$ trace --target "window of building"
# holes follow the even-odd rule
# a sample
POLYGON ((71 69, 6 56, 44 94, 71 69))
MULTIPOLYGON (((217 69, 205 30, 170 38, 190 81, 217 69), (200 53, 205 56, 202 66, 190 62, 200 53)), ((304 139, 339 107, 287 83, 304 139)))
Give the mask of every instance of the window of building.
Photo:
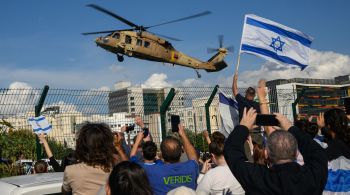
POLYGON ((141 39, 137 39, 137 41, 136 45, 141 46, 142 46, 142 40, 141 39))
POLYGON ((119 33, 115 33, 113 36, 113 38, 118 39, 120 38, 120 34, 119 33))
POLYGON ((130 103, 131 106, 135 106, 135 103, 133 102, 130 103))
POLYGON ((130 97, 130 100, 134 100, 134 97, 130 97))
POLYGON ((131 108, 131 110, 130 108, 131 112, 135 112, 135 108, 131 108))
POLYGON ((150 42, 146 41, 144 43, 144 47, 147 48, 151 47, 150 46, 150 42))
POLYGON ((127 44, 131 44, 132 41, 131 36, 127 35, 125 37, 125 43, 127 44))

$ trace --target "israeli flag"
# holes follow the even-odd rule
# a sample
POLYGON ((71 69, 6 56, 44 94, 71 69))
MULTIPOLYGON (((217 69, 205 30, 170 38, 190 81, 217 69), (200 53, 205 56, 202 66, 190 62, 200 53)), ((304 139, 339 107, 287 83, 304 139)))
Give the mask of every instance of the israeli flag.
POLYGON ((239 120, 238 103, 236 100, 228 97, 222 92, 220 92, 219 95, 219 109, 221 121, 221 126, 219 132, 221 133, 227 138, 234 128, 236 126, 239 124, 239 120))
POLYGON ((344 156, 341 156, 336 159, 329 162, 328 169, 328 176, 326 185, 324 189, 323 195, 341 195, 350 194, 350 159, 345 158, 344 156))
POLYGON ((312 41, 311 37, 299 31, 280 24, 264 18, 254 15, 249 14, 245 16, 245 19, 242 36, 240 53, 247 53, 255 55, 276 63, 283 64, 294 65, 299 66, 302 70, 306 68, 309 63, 309 56, 310 48, 312 41))
POLYGON ((47 120, 44 116, 40 116, 38 117, 30 117, 28 120, 33 129, 34 133, 38 134, 45 133, 47 134, 48 133, 52 130, 52 126, 47 120))

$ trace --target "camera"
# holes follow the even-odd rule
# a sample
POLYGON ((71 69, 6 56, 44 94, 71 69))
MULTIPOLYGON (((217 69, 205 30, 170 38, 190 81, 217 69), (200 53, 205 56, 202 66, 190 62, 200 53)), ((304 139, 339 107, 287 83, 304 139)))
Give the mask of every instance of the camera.
POLYGON ((131 130, 132 132, 135 128, 135 124, 130 124, 132 125, 127 125, 126 128, 125 132, 126 131, 128 134, 131 130))
POLYGON ((204 153, 202 157, 203 162, 204 161, 208 160, 212 158, 212 155, 209 153, 204 153))

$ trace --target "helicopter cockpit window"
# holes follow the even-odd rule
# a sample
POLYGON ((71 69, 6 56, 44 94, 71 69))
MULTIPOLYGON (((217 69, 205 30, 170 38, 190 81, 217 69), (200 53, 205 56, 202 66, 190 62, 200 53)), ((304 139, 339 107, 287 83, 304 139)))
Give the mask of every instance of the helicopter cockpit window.
POLYGON ((144 47, 146 48, 150 47, 150 42, 146 41, 144 43, 144 47))
POLYGON ((113 36, 113 38, 118 39, 120 38, 120 34, 119 33, 115 33, 113 36))
POLYGON ((142 40, 138 39, 137 38, 137 42, 136 45, 141 46, 142 46, 142 40))
POLYGON ((127 44, 131 44, 132 40, 130 36, 128 35, 126 35, 125 38, 125 43, 127 44))

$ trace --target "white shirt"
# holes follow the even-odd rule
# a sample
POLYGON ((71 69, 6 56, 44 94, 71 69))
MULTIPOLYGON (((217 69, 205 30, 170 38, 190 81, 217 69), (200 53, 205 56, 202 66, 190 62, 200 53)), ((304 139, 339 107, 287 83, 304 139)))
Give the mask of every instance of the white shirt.
POLYGON ((206 194, 217 195, 230 194, 234 195, 238 195, 245 194, 245 192, 241 185, 233 175, 231 171, 227 165, 223 165, 225 166, 218 166, 208 171, 205 175, 201 174, 200 175, 197 181, 198 185, 196 190, 197 194, 202 195, 206 194))

